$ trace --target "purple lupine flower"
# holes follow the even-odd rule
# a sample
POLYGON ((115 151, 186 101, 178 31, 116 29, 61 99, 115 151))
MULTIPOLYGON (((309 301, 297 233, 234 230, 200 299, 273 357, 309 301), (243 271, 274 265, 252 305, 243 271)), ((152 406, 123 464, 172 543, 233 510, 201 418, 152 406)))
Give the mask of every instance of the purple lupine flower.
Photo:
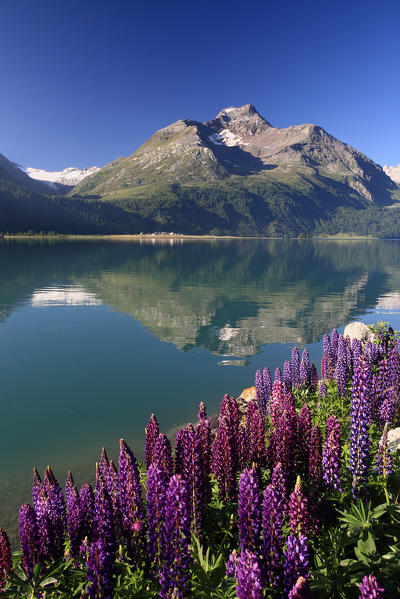
POLYGON ((289 498, 289 518, 291 531, 295 536, 301 533, 306 534, 314 530, 307 497, 304 494, 302 489, 300 476, 298 475, 294 489, 289 498))
POLYGON ((163 564, 160 574, 161 591, 160 597, 173 597, 177 599, 181 599, 186 594, 188 583, 189 573, 188 568, 190 557, 189 551, 190 537, 190 519, 187 482, 179 475, 173 475, 170 480, 167 491, 164 534, 164 546, 165 550, 163 564))
POLYGON ((286 542, 286 548, 284 552, 285 559, 284 564, 284 588, 286 593, 288 594, 300 576, 308 578, 309 574, 308 570, 309 566, 308 538, 300 533, 300 536, 289 535, 286 542))
POLYGON ((393 471, 393 459, 388 448, 387 441, 387 437, 388 425, 386 422, 380 442, 376 458, 376 469, 379 474, 388 477, 393 471))
POLYGON ((336 361, 337 356, 338 346, 339 335, 337 330, 333 328, 333 330, 330 337, 331 343, 331 347, 334 360, 336 361))
POLYGON ((339 398, 343 398, 345 396, 346 388, 346 364, 343 357, 339 354, 336 366, 336 370, 335 372, 337 385, 337 389, 339 398))
POLYGON ((146 469, 150 466, 153 460, 153 455, 154 445, 158 437, 159 433, 159 425, 155 415, 152 413, 145 431, 145 457, 146 469))
POLYGON ((4 588, 6 580, 8 574, 11 570, 12 564, 12 559, 10 542, 7 533, 4 529, 0 528, 0 596, 2 595, 2 591, 4 588))
POLYGON ((75 486, 71 470, 69 470, 68 473, 65 488, 65 493, 66 505, 68 505, 69 495, 71 491, 74 487, 75 486))
POLYGON ((183 476, 188 485, 188 491, 189 507, 191 523, 191 529, 198 537, 202 538, 204 519, 205 498, 204 491, 204 473, 203 469, 201 441, 190 423, 185 429, 184 446, 184 463, 183 476))
POLYGON ((258 478, 255 470, 246 468, 241 474, 239 482, 238 507, 238 521, 239 541, 242 552, 246 549, 252 552, 258 553, 260 545, 260 530, 261 526, 260 499, 260 492, 258 478))
POLYGON ((327 393, 328 393, 326 384, 325 380, 321 380, 318 391, 318 395, 320 398, 324 398, 327 397, 327 393))
POLYGON ((308 386, 311 382, 310 361, 310 359, 309 354, 307 350, 308 349, 304 349, 302 355, 302 357, 300 367, 300 383, 308 386))
POLYGON ((236 569, 237 581, 236 594, 239 599, 262 599, 263 595, 262 586, 262 577, 256 554, 246 550, 241 554, 237 560, 237 565, 236 569))
POLYGON ((337 361, 342 360, 344 364, 346 372, 347 372, 348 368, 349 370, 350 364, 348 360, 347 344, 345 339, 343 335, 339 334, 338 340, 337 357, 337 361))
POLYGON ((171 444, 167 436, 163 433, 160 433, 154 444, 153 451, 153 459, 152 463, 154 463, 159 467, 163 468, 165 472, 168 479, 172 476, 173 472, 173 466, 172 449, 171 444))
POLYGON ((257 402, 258 406, 260 410, 265 411, 267 404, 267 400, 265 392, 263 377, 261 370, 257 370, 255 376, 255 382, 257 402))
MULTIPOLYGON (((278 587, 282 577, 282 552, 283 548, 282 531, 284 512, 284 505, 285 501, 284 497, 278 488, 272 483, 266 487, 263 494, 262 515, 262 553, 265 559, 263 563, 264 577, 270 586, 274 589, 278 587)), ((280 463, 276 468, 280 467, 280 463)))
POLYGON ((359 590, 360 590, 359 599, 384 599, 385 590, 379 586, 379 583, 374 575, 370 575, 364 577, 360 585, 359 590))
POLYGON ((272 391, 272 411, 274 410, 274 406, 279 405, 277 406, 282 406, 284 401, 284 387, 282 381, 275 380, 273 384, 272 391))
POLYGON ((395 408, 396 408, 394 399, 391 392, 389 392, 383 401, 380 407, 379 412, 379 417, 381 422, 387 422, 391 424, 394 422, 395 412, 395 408))
POLYGON ((87 562, 87 577, 89 583, 86 590, 90 598, 95 599, 112 599, 114 594, 113 571, 114 555, 110 551, 108 543, 103 537, 100 537, 92 543, 89 550, 89 558, 87 562))
POLYGON ((352 360, 353 370, 361 357, 362 353, 362 345, 361 341, 355 338, 352 339, 351 346, 352 360))
POLYGON ((326 355, 324 355, 321 360, 321 379, 327 379, 329 375, 328 365, 328 361, 327 360, 326 355))
POLYGON ((82 538, 89 537, 87 538, 91 539, 92 527, 94 516, 94 495, 92 486, 87 483, 81 487, 80 492, 80 506, 82 526, 82 538))
POLYGON ((105 487, 98 487, 96 490, 94 515, 93 524, 93 537, 95 541, 101 538, 104 540, 108 547, 110 553, 114 553, 115 549, 115 537, 113 515, 113 508, 111 499, 105 487))
POLYGON ((282 383, 283 381, 282 373, 280 368, 278 366, 275 370, 274 377, 274 382, 276 382, 277 381, 282 383))
POLYGON ((307 403, 304 403, 298 418, 297 425, 296 456, 296 461, 297 471, 304 475, 308 472, 309 452, 309 446, 312 423, 311 411, 307 403))
POLYGON ((161 557, 163 553, 163 529, 165 518, 165 510, 168 481, 164 470, 152 463, 147 472, 147 507, 148 523, 147 544, 148 564, 155 563, 157 574, 161 563, 161 557))
POLYGON ((237 551, 233 550, 229 556, 228 561, 225 565, 226 565, 226 572, 227 576, 233 577, 236 578, 237 574, 237 558, 238 560, 237 551))
POLYGON ((79 492, 73 482, 72 474, 69 472, 66 486, 68 490, 66 494, 67 502, 66 500, 67 512, 67 529, 70 542, 71 554, 75 557, 78 555, 81 543, 83 539, 82 536, 82 519, 79 492))
POLYGON ((309 447, 309 451, 308 474, 309 480, 317 487, 319 487, 322 481, 322 436, 320 428, 316 426, 311 429, 309 447))
POLYGON ((279 461, 282 466, 283 474, 286 480, 289 478, 293 467, 297 427, 297 415, 285 410, 279 420, 276 432, 275 466, 279 461))
POLYGON ((203 484, 206 504, 208 504, 211 498, 211 486, 210 482, 211 460, 211 428, 209 418, 208 420, 203 402, 201 402, 199 412, 199 421, 196 426, 195 433, 198 438, 201 450, 201 454, 203 473, 203 484))
POLYGON ((30 580, 32 577, 34 567, 39 560, 40 554, 40 542, 37 524, 37 520, 35 511, 32 506, 28 504, 21 505, 19 512, 19 531, 22 553, 22 562, 25 572, 30 580))
POLYGON ((267 399, 267 405, 269 405, 272 395, 272 383, 271 374, 269 368, 265 367, 263 371, 263 381, 266 399, 267 399))
POLYGON ((179 429, 176 435, 175 446, 175 465, 174 470, 175 474, 183 474, 183 458, 184 454, 183 451, 184 429, 179 429))
POLYGON ((120 506, 122 531, 127 541, 129 550, 134 561, 138 562, 143 548, 144 532, 144 511, 141 490, 140 475, 136 459, 127 445, 122 438, 120 441, 120 449, 118 479, 119 500, 120 506))
POLYGON ((105 449, 103 446, 101 453, 100 462, 99 460, 98 466, 98 470, 100 475, 104 485, 105 484, 106 484, 107 475, 108 475, 109 462, 107 454, 105 449))
POLYGON ((283 372, 283 379, 285 386, 288 391, 292 389, 292 376, 291 365, 290 361, 286 360, 284 363, 283 372))
POLYGON ((44 480, 39 484, 39 481, 34 470, 34 482, 32 495, 37 519, 38 531, 40 542, 40 555, 42 560, 51 560, 60 558, 63 554, 64 546, 64 535, 66 523, 66 512, 64 499, 62 491, 49 465, 45 472, 44 480))
POLYGON ((318 373, 314 363, 313 362, 310 368, 310 377, 312 389, 315 391, 317 388, 319 380, 318 373))
POLYGON ((271 484, 278 494, 280 499, 279 509, 282 513, 286 510, 287 496, 287 484, 283 470, 282 465, 279 461, 274 468, 272 472, 271 480, 271 484))
POLYGON ((118 473, 113 461, 114 460, 110 460, 107 474, 106 483, 106 488, 112 502, 115 534, 116 539, 120 538, 121 526, 121 516, 119 508, 118 485, 118 473))
POLYGON ((266 456, 265 437, 265 431, 263 417, 255 402, 252 400, 247 404, 246 421, 246 437, 247 445, 246 460, 249 466, 255 464, 259 466, 264 465, 266 456))
POLYGON ((295 584, 292 588, 288 595, 288 599, 311 599, 312 597, 307 579, 302 576, 300 576, 297 580, 295 584))
POLYGON ((234 499, 236 494, 236 475, 238 468, 238 453, 239 449, 238 444, 239 414, 236 401, 232 398, 225 396, 221 406, 220 418, 218 431, 212 447, 212 471, 218 481, 219 493, 221 498, 225 501, 230 501, 234 499))
POLYGON ((351 407, 350 448, 350 470, 353 476, 353 497, 359 497, 368 479, 368 467, 369 447, 370 443, 369 436, 369 424, 371 416, 371 400, 370 396, 372 379, 371 374, 371 366, 365 359, 361 358, 356 366, 354 371, 353 382, 351 407))
POLYGON ((337 490, 341 492, 342 488, 340 475, 341 459, 341 435, 340 422, 336 416, 329 416, 326 425, 326 435, 322 458, 323 464, 323 481, 327 488, 337 490))
POLYGON ((292 357, 291 361, 292 369, 292 385, 293 387, 297 387, 301 384, 300 375, 300 359, 298 350, 295 346, 292 351, 292 357))

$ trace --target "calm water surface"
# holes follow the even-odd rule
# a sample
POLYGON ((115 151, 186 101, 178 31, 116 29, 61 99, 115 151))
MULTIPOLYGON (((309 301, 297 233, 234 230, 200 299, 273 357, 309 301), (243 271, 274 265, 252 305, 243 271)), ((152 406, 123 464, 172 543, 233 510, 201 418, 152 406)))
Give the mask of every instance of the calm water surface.
POLYGON ((37 241, 0 241, 0 461, 0 525, 15 534, 18 505, 30 499, 31 470, 34 465, 42 471, 49 462, 63 485, 69 467, 79 483, 93 479, 93 465, 104 445, 112 457, 117 457, 119 437, 124 437, 140 459, 143 454, 144 427, 152 411, 156 413, 163 431, 194 419, 199 401, 204 400, 210 413, 216 411, 223 393, 237 394, 254 380, 255 369, 269 366, 272 370, 289 356, 292 346, 307 347, 313 360, 319 365, 322 335, 334 327, 341 328, 356 318, 368 323, 381 319, 390 321, 395 328, 400 328, 400 243, 396 241, 289 241, 231 240, 187 242, 37 241))

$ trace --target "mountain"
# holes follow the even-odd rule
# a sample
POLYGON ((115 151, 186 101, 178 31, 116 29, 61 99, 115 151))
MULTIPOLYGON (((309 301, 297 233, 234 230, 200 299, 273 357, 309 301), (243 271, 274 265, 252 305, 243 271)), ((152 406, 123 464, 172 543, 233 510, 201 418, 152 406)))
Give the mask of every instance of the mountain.
POLYGON ((48 187, 41 182, 32 180, 24 170, 23 168, 6 158, 4 155, 0 154, 0 182, 6 182, 12 184, 20 185, 32 191, 48 191, 48 187))
POLYGON ((26 168, 26 172, 30 178, 40 181, 45 182, 52 191, 68 192, 70 190, 84 179, 100 170, 97 166, 82 168, 70 167, 66 168, 61 171, 48 171, 31 167, 26 168))
POLYGON ((400 184, 400 164, 396 166, 384 166, 383 169, 386 174, 397 184, 400 184))
POLYGON ((151 230, 171 230, 190 233, 294 234, 321 230, 346 209, 359 210, 368 207, 383 207, 392 204, 400 191, 382 168, 356 149, 338 140, 316 125, 304 124, 281 129, 273 126, 261 116, 252 105, 225 108, 211 121, 179 120, 151 136, 148 141, 129 157, 120 157, 77 185, 72 192, 74 196, 96 198, 119 206, 128 212, 143 216, 150 224, 151 230))

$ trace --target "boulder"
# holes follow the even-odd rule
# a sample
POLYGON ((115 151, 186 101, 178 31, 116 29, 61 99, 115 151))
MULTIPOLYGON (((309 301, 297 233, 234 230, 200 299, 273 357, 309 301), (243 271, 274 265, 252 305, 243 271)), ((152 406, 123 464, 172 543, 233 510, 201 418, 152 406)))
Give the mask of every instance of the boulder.
POLYGON ((367 341, 373 341, 374 333, 370 330, 368 326, 361 322, 353 322, 348 324, 345 328, 343 333, 344 337, 349 336, 351 342, 354 338, 359 340, 363 343, 367 343, 367 341))
POLYGON ((400 448, 400 427, 396 428, 388 431, 387 438, 387 444, 389 449, 391 453, 396 453, 400 448))

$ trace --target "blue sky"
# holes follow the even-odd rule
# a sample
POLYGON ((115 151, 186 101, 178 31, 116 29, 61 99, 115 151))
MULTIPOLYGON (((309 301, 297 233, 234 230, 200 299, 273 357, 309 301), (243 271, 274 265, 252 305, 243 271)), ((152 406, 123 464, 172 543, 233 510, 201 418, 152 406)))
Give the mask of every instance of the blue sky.
POLYGON ((273 126, 283 127, 304 122, 316 122, 336 137, 356 147, 380 164, 400 164, 400 4, 398 0, 387 1, 353 0, 286 2, 221 0, 209 1, 104 1, 15 0, 3 4, 0 22, 0 47, 2 59, 0 94, 0 152, 24 166, 31 166, 54 170, 68 166, 101 166, 119 156, 131 154, 156 130, 180 118, 206 120, 213 117, 222 107, 252 103, 273 126))

